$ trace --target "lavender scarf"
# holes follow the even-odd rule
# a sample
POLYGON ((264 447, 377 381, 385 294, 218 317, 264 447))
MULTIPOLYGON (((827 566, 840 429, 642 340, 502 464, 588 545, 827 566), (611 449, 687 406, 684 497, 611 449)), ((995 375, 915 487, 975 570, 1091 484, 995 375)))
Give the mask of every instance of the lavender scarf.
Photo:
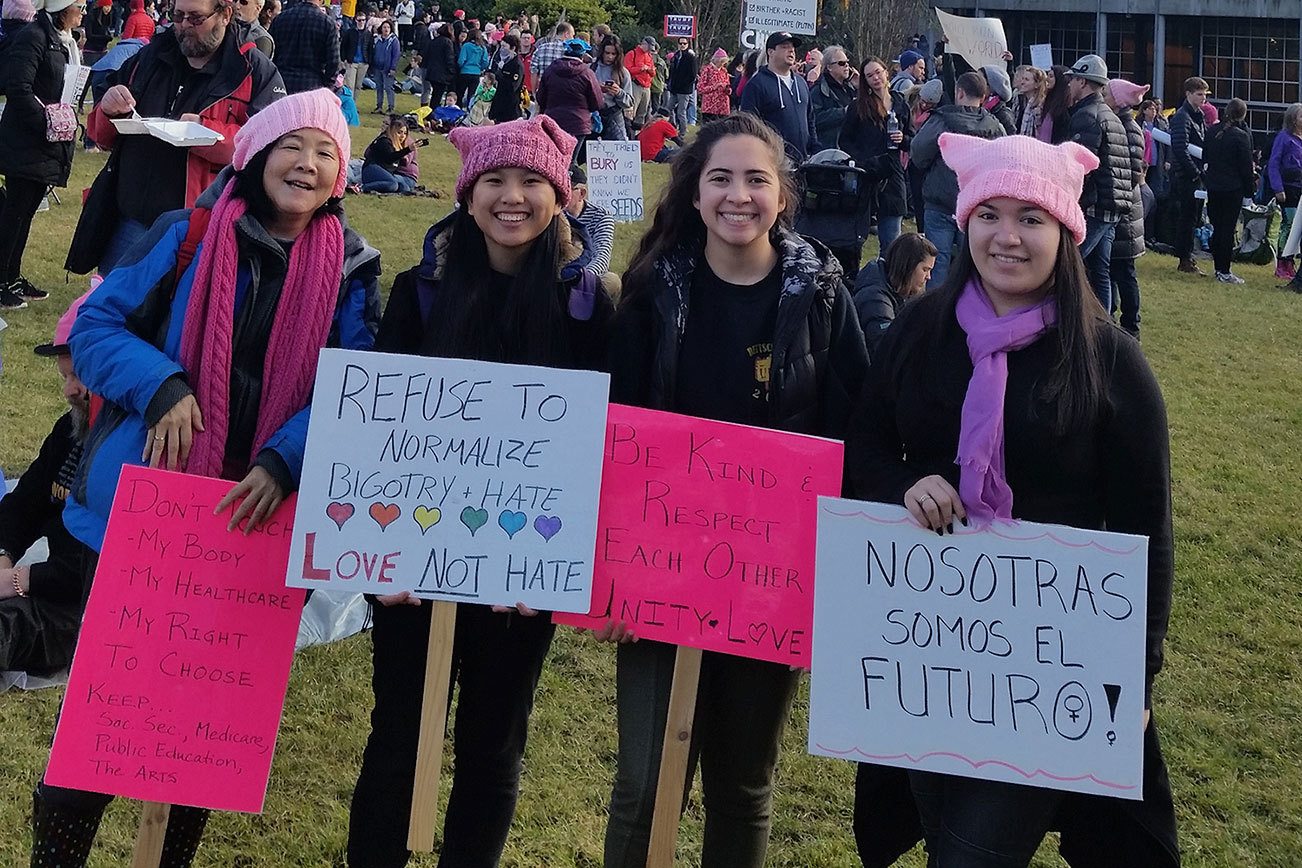
POLYGON ((974 369, 963 403, 957 460, 961 470, 959 492, 969 518, 981 527, 996 519, 1011 519, 1013 496, 1005 477, 1004 436, 1004 415, 1008 368, 1007 353, 1029 346, 1056 322, 1056 304, 1051 297, 1032 307, 998 316, 975 275, 963 288, 956 305, 957 320, 966 334, 969 353, 974 369))

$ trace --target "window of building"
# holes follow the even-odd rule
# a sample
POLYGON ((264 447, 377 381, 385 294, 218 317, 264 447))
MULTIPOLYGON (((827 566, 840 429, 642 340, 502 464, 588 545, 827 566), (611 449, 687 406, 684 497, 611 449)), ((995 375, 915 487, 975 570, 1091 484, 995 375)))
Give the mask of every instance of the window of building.
MULTIPOLYGON (((1202 74, 1210 86, 1213 100, 1219 106, 1236 96, 1249 104, 1248 123, 1255 132, 1264 133, 1277 129, 1284 109, 1290 104, 1299 100, 1299 37, 1296 21, 1263 19, 1206 17, 1199 19, 1183 19, 1201 24, 1202 74)), ((1173 40, 1168 23, 1168 53, 1173 40)))
POLYGON ((1004 21, 1010 43, 1010 49, 1019 64, 1031 63, 1030 46, 1036 44, 1051 44, 1053 51, 1054 63, 1069 66, 1083 55, 1097 53, 1097 36, 1096 19, 1094 13, 1033 13, 1006 17, 1004 21))

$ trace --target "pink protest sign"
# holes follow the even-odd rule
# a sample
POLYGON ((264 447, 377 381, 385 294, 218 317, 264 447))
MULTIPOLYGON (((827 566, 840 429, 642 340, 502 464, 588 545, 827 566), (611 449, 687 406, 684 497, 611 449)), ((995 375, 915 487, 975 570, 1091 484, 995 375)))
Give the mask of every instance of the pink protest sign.
POLYGON ((232 487, 230 482, 131 466, 122 470, 45 777, 50 784, 157 802, 232 811, 261 812, 304 598, 304 591, 284 588, 294 505, 291 497, 253 534, 226 531, 230 512, 214 517, 213 508, 232 487))
POLYGON ((611 404, 607 424, 595 563, 593 607, 588 615, 554 614, 556 623, 596 629, 609 619, 624 622, 641 638, 808 667, 810 660, 818 495, 834 495, 841 490, 843 445, 835 441, 611 404))

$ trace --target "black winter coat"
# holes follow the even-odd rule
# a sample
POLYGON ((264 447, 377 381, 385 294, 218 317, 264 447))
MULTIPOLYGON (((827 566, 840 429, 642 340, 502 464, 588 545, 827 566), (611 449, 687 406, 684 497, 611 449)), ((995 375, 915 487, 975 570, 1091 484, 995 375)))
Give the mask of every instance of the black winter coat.
POLYGON ((1192 108, 1186 99, 1171 117, 1170 124, 1171 145, 1170 150, 1170 161, 1174 179, 1187 184, 1196 184, 1202 181, 1202 163, 1191 156, 1187 150, 1190 145, 1201 148, 1203 146, 1206 130, 1204 113, 1201 108, 1192 108))
POLYGON ((61 97, 68 56, 49 15, 41 11, 32 22, 8 39, 3 54, 3 81, 7 104, 0 122, 0 174, 27 179, 49 185, 65 187, 70 173, 74 148, 74 142, 47 142, 46 137, 46 119, 44 106, 57 104, 61 97))
POLYGON ((810 89, 815 128, 818 140, 827 147, 838 147, 839 137, 849 109, 852 105, 856 95, 855 89, 847 85, 838 83, 824 72, 810 89))
POLYGON ((885 260, 880 258, 866 264, 860 271, 856 279, 853 295, 853 300, 860 325, 863 331, 866 344, 870 358, 874 355, 879 344, 904 302, 887 282, 885 260))
MULTIPOLYGON (((778 307, 770 375, 770 428, 843 439, 868 367, 868 357, 839 262, 820 243, 783 230, 777 245, 782 269, 782 293, 778 307)), ((651 287, 620 307, 616 315, 611 345, 611 401, 654 409, 673 410, 679 353, 687 328, 694 268, 704 254, 699 245, 675 248, 655 263, 651 287)))
POLYGON ((1133 184, 1130 208, 1117 227, 1112 254, 1112 259, 1133 259, 1145 253, 1144 212, 1139 178, 1144 166, 1144 134, 1136 119, 1132 108, 1125 108, 1117 114, 1126 133, 1129 152, 1133 184))
POLYGON ((1217 124, 1207 131, 1203 152, 1203 162, 1206 168, 1204 178, 1206 189, 1211 192, 1238 193, 1245 197, 1253 197, 1256 187, 1252 156, 1253 144, 1251 135, 1241 122, 1224 121, 1217 124))
POLYGON ((1108 107, 1100 92, 1081 98, 1070 110, 1070 140, 1087 148, 1099 158, 1100 166, 1086 176, 1080 202, 1087 216, 1097 218, 1107 222, 1119 222, 1129 215, 1136 180, 1132 171, 1130 150, 1125 130, 1114 112, 1108 107))
POLYGON ((359 40, 362 47, 362 63, 371 64, 374 56, 374 35, 366 28, 358 29, 353 26, 344 28, 340 34, 340 59, 342 63, 354 63, 359 40))
POLYGON ((424 72, 426 81, 449 86, 455 79, 458 73, 457 59, 452 40, 445 36, 440 35, 432 39, 427 53, 422 53, 422 68, 424 72))
POLYGON ((523 86, 524 67, 518 55, 514 55, 503 63, 493 62, 490 68, 496 77, 496 91, 489 109, 489 118, 496 123, 507 122, 521 118, 521 93, 523 86))
POLYGON ((901 155, 909 152, 912 141, 911 116, 906 97, 893 91, 891 108, 895 113, 904 139, 897 149, 890 149, 885 123, 863 118, 855 105, 848 110, 839 140, 839 147, 853 158, 857 166, 865 169, 878 185, 877 214, 881 216, 902 216, 907 213, 908 183, 901 155))

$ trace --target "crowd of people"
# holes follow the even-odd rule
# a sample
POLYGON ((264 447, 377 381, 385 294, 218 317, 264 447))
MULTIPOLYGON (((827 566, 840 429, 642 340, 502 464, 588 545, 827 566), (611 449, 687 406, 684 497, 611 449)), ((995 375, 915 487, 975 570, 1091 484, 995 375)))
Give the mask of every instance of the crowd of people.
MULTIPOLYGON (((38 353, 56 359, 69 407, 0 513, 0 667, 54 672, 68 663, 120 468, 132 462, 230 480, 231 526, 256 526, 298 487, 317 352, 325 346, 609 371, 613 402, 844 440, 849 495, 906 506, 919 523, 943 535, 954 524, 1016 518, 1137 534, 1150 539, 1143 800, 1131 801, 862 765, 855 785, 855 836, 865 865, 887 865, 923 838, 936 865, 1026 865, 1050 828, 1071 865, 1178 865, 1175 818, 1151 708, 1152 681, 1161 668, 1173 570, 1168 435, 1161 393, 1139 346, 1140 290, 1135 263, 1168 223, 1180 272, 1200 275, 1192 250, 1206 199, 1216 280, 1229 284, 1242 199, 1267 198, 1284 212, 1276 274, 1298 284, 1284 245, 1302 193, 1302 104, 1293 106, 1261 167, 1238 98, 1210 124, 1207 82, 1191 76, 1170 118, 1144 85, 1113 77, 1097 54, 1051 69, 982 65, 908 49, 891 61, 829 45, 805 53, 800 36, 773 32, 760 52, 698 54, 692 39, 624 41, 603 24, 583 33, 561 20, 541 40, 535 16, 482 22, 406 0, 344 18, 310 0, 171 0, 159 17, 151 2, 134 0, 130 15, 97 9, 104 32, 133 48, 101 80, 84 127, 88 145, 111 153, 88 193, 66 257, 68 270, 97 276, 38 353), (435 122, 460 156, 453 212, 427 229, 419 263, 405 263, 382 306, 379 252, 345 220, 346 192, 411 193, 435 122), (621 277, 611 273, 614 219, 586 197, 585 142, 639 140, 644 161, 670 163, 669 183, 621 277), (119 133, 113 122, 136 114, 190 121, 222 134, 221 141, 188 148, 119 133), (371 82, 385 123, 353 178, 344 100, 371 82), (51 539, 51 560, 37 568, 16 565, 39 534, 51 539), (416 94, 424 113, 395 112, 398 89, 416 94), (872 233, 880 255, 860 267, 872 233)), ((441 865, 496 865, 510 832, 536 688, 554 632, 545 613, 460 605, 453 652, 460 696, 454 727, 454 780, 443 829, 441 865)), ((92 60, 78 44, 85 11, 75 0, 6 0, 0 128, 0 290, 5 310, 47 297, 21 273, 33 217, 50 187, 66 186, 77 145, 62 102, 67 71, 92 60)), ((768 845, 773 777, 799 674, 784 666, 706 652, 695 732, 705 795, 704 866, 760 866, 768 845)), ((350 866, 404 865, 430 607, 408 592, 373 599, 374 712, 347 828, 350 866)), ((605 865, 645 865, 675 651, 612 621, 595 638, 615 643, 619 746, 605 841, 605 865)), ((84 865, 108 797, 40 783, 33 798, 33 865, 84 865)), ((207 811, 173 809, 162 864, 188 866, 201 842, 207 811)))

